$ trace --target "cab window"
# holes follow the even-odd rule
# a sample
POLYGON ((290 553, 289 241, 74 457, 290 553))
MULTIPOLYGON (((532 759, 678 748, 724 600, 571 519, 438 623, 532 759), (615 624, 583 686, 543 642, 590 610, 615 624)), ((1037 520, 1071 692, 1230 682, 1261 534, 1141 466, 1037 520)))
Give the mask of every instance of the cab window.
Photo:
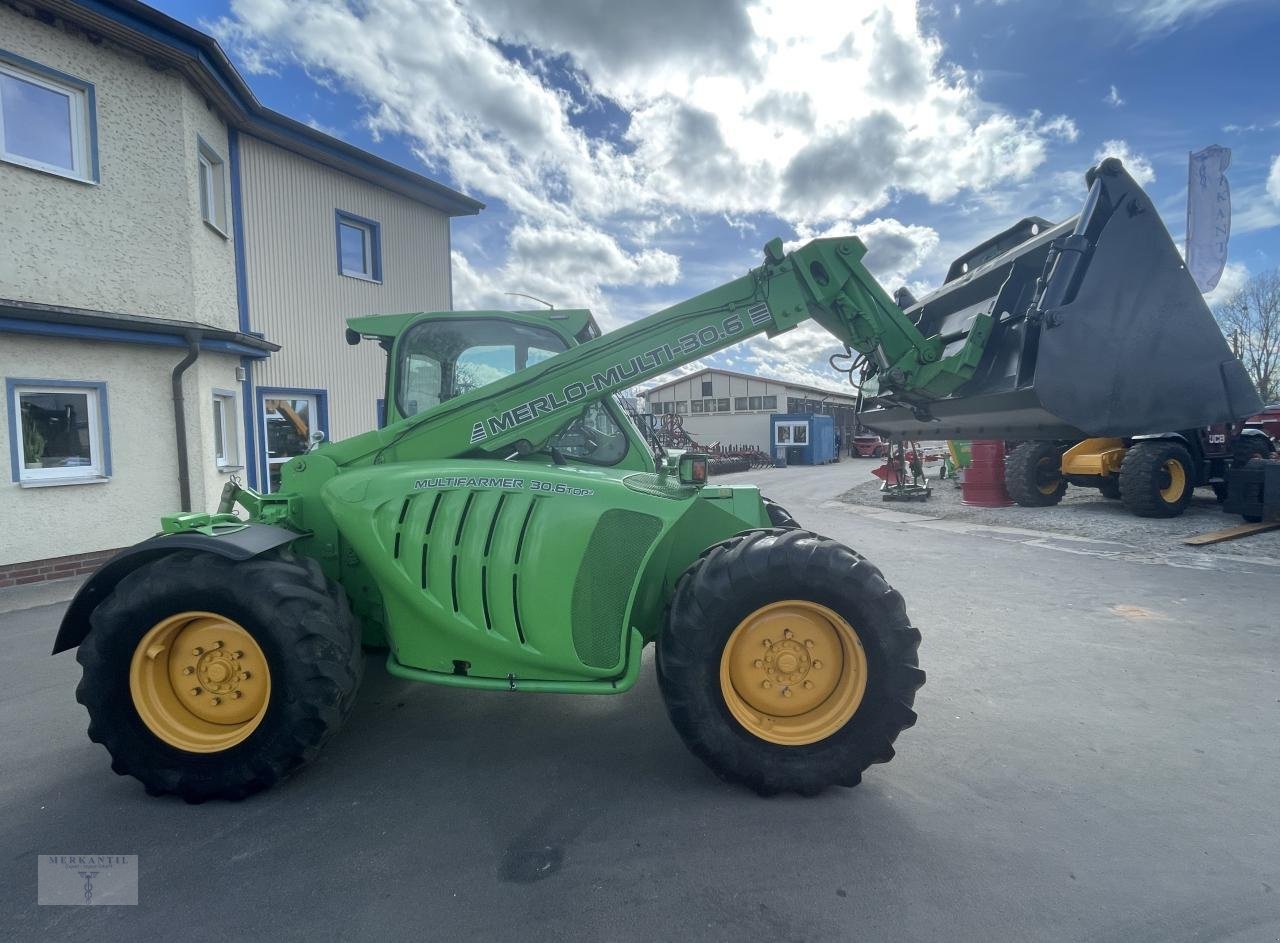
POLYGON ((616 465, 626 454, 628 447, 627 435, 614 419, 604 402, 595 402, 585 407, 582 412, 567 422, 549 443, 567 458, 572 458, 592 464, 605 465, 616 465))
POLYGON ((407 417, 434 407, 452 398, 470 392, 549 358, 567 349, 567 343, 551 330, 497 318, 443 318, 420 323, 409 329, 401 340, 399 347, 397 403, 401 416, 407 417))

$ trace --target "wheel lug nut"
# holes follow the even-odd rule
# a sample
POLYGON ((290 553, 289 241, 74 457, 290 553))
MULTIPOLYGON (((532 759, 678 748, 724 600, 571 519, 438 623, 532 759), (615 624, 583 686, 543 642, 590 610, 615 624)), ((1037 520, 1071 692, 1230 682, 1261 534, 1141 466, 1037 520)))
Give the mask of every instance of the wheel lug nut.
POLYGON ((757 659, 753 663, 755 668, 763 668, 763 660, 757 659))
POLYGON ((813 640, 807 639, 804 644, 808 648, 813 648, 814 644, 813 640))
POLYGON ((231 695, 232 699, 240 699, 243 693, 237 690, 233 691, 231 695))
POLYGON ((243 651, 237 650, 232 653, 232 657, 236 659, 243 659, 244 655, 243 651))
POLYGON ((211 698, 211 703, 216 706, 221 703, 221 698, 216 696, 211 698))
POLYGON ((771 681, 766 680, 761 683, 762 688, 766 689, 770 689, 772 686, 771 681))
POLYGON ((766 637, 763 642, 763 647, 768 648, 772 646, 772 641, 766 637))
POLYGON ((190 690, 191 696, 197 696, 201 694, 201 688, 195 687, 190 690))
POLYGON ((194 674, 194 667, 188 666, 183 668, 183 674, 188 676, 194 674))
POLYGON ((793 632, 789 629, 784 629, 784 639, 791 639, 793 636, 793 632))
POLYGON ((193 656, 200 657, 204 652, 204 648, 197 646, 192 651, 193 656))
POLYGON ((792 693, 789 687, 787 687, 782 689, 782 695, 787 698, 792 697, 792 693))
POLYGON ((805 680, 803 683, 804 689, 813 689, 813 682, 809 680, 805 680))
POLYGON ((221 649, 224 643, 221 641, 215 641, 213 645, 213 649, 221 649))
POLYGON ((811 666, 815 669, 822 669, 822 661, 814 660, 811 666))
POLYGON ((249 680, 251 677, 251 673, 248 671, 243 671, 240 676, 240 680, 249 680))

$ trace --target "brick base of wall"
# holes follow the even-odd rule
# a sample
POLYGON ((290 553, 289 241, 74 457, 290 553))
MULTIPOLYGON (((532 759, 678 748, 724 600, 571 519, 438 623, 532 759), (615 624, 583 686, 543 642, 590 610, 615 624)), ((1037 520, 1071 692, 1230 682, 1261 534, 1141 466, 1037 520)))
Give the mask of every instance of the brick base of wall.
POLYGON ((85 575, 93 572, 118 551, 113 549, 12 564, 0 565, 0 588, 8 587, 85 575))

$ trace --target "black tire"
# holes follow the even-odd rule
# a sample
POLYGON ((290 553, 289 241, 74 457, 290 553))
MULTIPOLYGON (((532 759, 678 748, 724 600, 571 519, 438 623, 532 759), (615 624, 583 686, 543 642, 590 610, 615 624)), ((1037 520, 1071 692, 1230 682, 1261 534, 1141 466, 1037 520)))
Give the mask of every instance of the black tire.
POLYGON ((1061 501, 1069 484, 1061 473, 1061 450, 1052 442, 1030 441, 1022 443, 1013 449, 1006 458, 1005 469, 1006 490, 1016 503, 1025 507, 1044 507, 1056 505, 1061 501))
POLYGON ((1190 452, 1181 444, 1174 441, 1138 441, 1127 450, 1121 465, 1120 482, 1123 503, 1130 512, 1141 517, 1168 518, 1180 515, 1190 503, 1194 491, 1196 476, 1190 452), (1173 485, 1173 477, 1167 469, 1168 464, 1175 462, 1181 466, 1183 487, 1177 495, 1162 493, 1173 485))
POLYGON ((314 758, 324 743, 338 730, 352 708, 363 671, 360 631, 341 589, 327 582, 316 561, 283 551, 239 562, 200 552, 182 550, 145 565, 126 576, 91 615, 91 630, 76 654, 83 670, 76 697, 89 711, 89 738, 108 748, 115 773, 137 777, 152 795, 175 793, 191 803, 215 798, 240 799, 270 786, 314 758), (152 733, 135 708, 129 681, 130 663, 136 646, 151 626, 184 611, 208 611, 233 619, 252 635, 266 657, 272 689, 262 721, 245 740, 218 753, 193 753, 176 748, 152 733))
POLYGON ((1098 488, 1103 497, 1110 500, 1120 500, 1122 496, 1121 487, 1118 477, 1111 476, 1104 479, 1098 488))
POLYGON ((1255 458, 1268 458, 1274 453, 1275 449, 1272 443, 1266 436, 1250 434, 1237 436, 1232 444, 1232 465, 1236 468, 1242 468, 1255 458))
POLYGON ((725 781, 746 785, 763 796, 789 791, 812 796, 831 785, 856 786, 867 766, 892 760, 896 736, 915 722, 914 696, 926 677, 916 661, 920 634, 910 623, 901 595, 890 587, 872 564, 840 543, 803 530, 768 529, 745 532, 710 548, 681 576, 670 604, 667 626, 657 642, 658 678, 669 716, 688 748, 725 781), (867 659, 867 687, 853 717, 827 738, 802 746, 779 745, 756 736, 732 716, 720 686, 720 662, 727 642, 741 621, 764 605, 790 599, 808 600, 830 608, 855 627, 867 659))
POLYGON ((799 523, 784 507, 770 499, 762 496, 762 500, 771 523, 773 527, 789 529, 799 528, 799 523))

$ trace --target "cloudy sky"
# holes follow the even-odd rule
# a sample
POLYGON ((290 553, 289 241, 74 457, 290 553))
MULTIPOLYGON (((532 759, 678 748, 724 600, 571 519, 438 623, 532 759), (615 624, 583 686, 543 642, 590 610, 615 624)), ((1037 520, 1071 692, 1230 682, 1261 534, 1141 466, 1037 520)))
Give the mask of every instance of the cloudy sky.
MULTIPOLYGON (((1230 262, 1220 294, 1252 272, 1280 264, 1280 68, 1272 41, 1280 32, 1280 5, 1268 0, 838 0, 834 2, 690 0, 151 0, 154 6, 216 35, 266 105, 453 185, 487 203, 485 212, 454 223, 455 301, 458 307, 518 307, 507 291, 526 292, 562 306, 590 306, 606 327, 618 326, 746 272, 767 240, 855 232, 869 245, 868 264, 890 291, 905 283, 918 293, 938 284, 951 258, 1026 214, 1062 220, 1080 209, 1086 167, 1105 154, 1119 156, 1153 196, 1176 240, 1184 235, 1187 151, 1215 143, 1231 147, 1235 215, 1230 262)), ((711 362, 768 375, 834 385, 824 360, 831 341, 817 329, 801 329, 773 341, 757 341, 717 355, 711 362)))

